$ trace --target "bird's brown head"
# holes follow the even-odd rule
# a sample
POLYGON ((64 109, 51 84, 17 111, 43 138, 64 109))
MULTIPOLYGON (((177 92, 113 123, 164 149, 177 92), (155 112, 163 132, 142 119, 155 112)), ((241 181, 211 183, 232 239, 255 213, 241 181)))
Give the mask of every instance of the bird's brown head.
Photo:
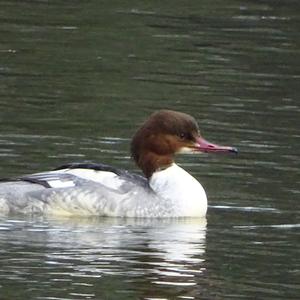
POLYGON ((236 149, 231 147, 225 147, 212 144, 206 141, 201 137, 197 123, 193 117, 187 114, 175 111, 167 110, 160 110, 160 111, 153 113, 145 123, 140 127, 132 138, 131 147, 131 154, 135 162, 142 170, 148 179, 155 171, 170 166, 174 161, 174 157, 175 153, 194 152, 236 152, 236 149))

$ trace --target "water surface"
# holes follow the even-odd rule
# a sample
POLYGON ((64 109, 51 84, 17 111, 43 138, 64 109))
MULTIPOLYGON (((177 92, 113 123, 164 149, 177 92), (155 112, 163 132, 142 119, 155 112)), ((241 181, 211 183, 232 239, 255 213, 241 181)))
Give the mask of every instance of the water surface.
POLYGON ((299 52, 299 1, 178 1, 158 3, 151 1, 59 1, 1 1, 0 6, 0 176, 5 177, 51 169, 66 162, 81 161, 101 162, 136 171, 128 153, 130 138, 139 124, 154 110, 168 108, 191 113, 198 121, 203 135, 210 141, 239 147, 240 153, 237 157, 207 155, 178 157, 178 162, 203 184, 207 192, 210 206, 206 220, 154 220, 25 218, 20 216, 2 217, 0 227, 0 299, 294 299, 299 299, 299 177, 299 52))

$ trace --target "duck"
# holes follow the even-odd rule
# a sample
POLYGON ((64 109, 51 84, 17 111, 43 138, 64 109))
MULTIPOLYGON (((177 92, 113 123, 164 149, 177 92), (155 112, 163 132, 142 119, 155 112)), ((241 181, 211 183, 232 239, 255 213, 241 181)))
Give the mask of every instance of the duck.
POLYGON ((144 175, 142 175, 100 163, 80 162, 65 164, 49 171, 20 176, 12 178, 5 178, 0 180, 0 213, 6 214, 80 216, 152 218, 193 217, 205 217, 207 212, 207 195, 200 182, 175 162, 175 155, 182 153, 238 153, 237 148, 229 146, 222 146, 208 142, 202 137, 196 120, 188 114, 171 110, 160 110, 151 114, 149 118, 143 123, 133 136, 130 145, 131 157, 144 175))

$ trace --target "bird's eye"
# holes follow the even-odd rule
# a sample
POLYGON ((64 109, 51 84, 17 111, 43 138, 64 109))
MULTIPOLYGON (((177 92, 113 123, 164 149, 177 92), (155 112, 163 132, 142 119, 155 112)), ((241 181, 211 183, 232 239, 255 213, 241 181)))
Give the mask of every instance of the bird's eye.
POLYGON ((180 133, 179 137, 182 139, 185 139, 186 138, 186 134, 184 133, 180 133))

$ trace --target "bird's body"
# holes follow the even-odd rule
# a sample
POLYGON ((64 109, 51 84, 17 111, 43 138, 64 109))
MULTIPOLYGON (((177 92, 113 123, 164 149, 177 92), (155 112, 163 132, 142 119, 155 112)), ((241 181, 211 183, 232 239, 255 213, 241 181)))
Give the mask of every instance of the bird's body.
POLYGON ((156 217, 160 218, 171 217, 204 217, 207 209, 207 197, 202 185, 193 177, 174 162, 174 154, 180 152, 236 152, 235 148, 218 146, 207 142, 200 136, 196 122, 191 116, 177 112, 164 110, 153 114, 142 126, 134 136, 131 145, 132 156, 137 164, 142 170, 146 177, 134 174, 127 171, 100 164, 94 164, 78 163, 65 165, 53 171, 39 173, 20 177, 0 182, 0 212, 5 213, 72 215, 88 215, 123 217, 156 217))

